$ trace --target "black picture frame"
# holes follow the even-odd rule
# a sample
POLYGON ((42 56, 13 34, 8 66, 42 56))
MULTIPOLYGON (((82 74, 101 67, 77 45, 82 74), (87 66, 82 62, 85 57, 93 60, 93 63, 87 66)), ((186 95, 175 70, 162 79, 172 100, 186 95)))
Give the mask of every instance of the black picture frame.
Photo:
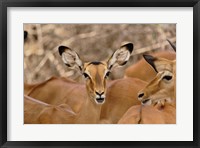
POLYGON ((199 65, 200 67, 200 36, 200 0, 94 0, 31 0, 1 0, 0 5, 0 26, 0 37, 1 35, 0 44, 0 82, 0 121, 0 146, 8 148, 9 147, 47 147, 51 146, 52 147, 171 147, 169 148, 176 147, 200 147, 200 130, 199 126, 200 122, 200 110, 198 106, 200 106, 199 95, 199 86, 200 82, 199 80, 200 70, 199 65), (193 104, 193 141, 160 141, 158 142, 154 141, 150 142, 144 141, 139 142, 139 141, 134 142, 130 141, 129 142, 115 141, 117 142, 109 141, 87 141, 83 142, 79 141, 59 142, 49 141, 7 141, 7 8, 10 7, 193 7, 193 71, 193 97, 194 95, 193 104))

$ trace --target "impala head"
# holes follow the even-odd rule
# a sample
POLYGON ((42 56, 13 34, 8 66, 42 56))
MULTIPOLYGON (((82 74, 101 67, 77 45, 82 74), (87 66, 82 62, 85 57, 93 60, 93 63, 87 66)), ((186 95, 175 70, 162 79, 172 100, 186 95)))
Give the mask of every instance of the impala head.
POLYGON ((99 61, 83 63, 78 54, 73 50, 69 48, 64 46, 60 46, 59 48, 59 52, 61 56, 63 61, 69 68, 79 70, 85 78, 86 83, 86 87, 89 98, 93 100, 94 102, 98 104, 102 104, 105 102, 106 86, 106 80, 109 76, 111 70, 117 67, 125 65, 129 58, 133 50, 133 44, 131 43, 127 43, 114 52, 110 58, 106 61, 99 61))
POLYGON ((138 93, 138 99, 143 103, 141 104, 148 105, 155 104, 164 101, 172 101, 172 99, 175 99, 175 94, 176 76, 176 60, 172 61, 166 59, 160 58, 156 58, 152 56, 148 55, 144 55, 144 59, 148 62, 157 73, 156 77, 150 82, 149 82, 145 88, 138 93))

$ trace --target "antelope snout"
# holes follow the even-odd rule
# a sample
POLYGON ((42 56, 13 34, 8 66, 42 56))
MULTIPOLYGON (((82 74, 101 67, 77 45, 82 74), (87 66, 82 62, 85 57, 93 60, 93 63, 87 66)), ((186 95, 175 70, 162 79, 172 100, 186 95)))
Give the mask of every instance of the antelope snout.
POLYGON ((95 91, 96 95, 96 102, 100 104, 103 104, 105 100, 105 92, 103 91, 95 91))
POLYGON ((144 93, 142 92, 138 94, 138 100, 140 100, 141 101, 144 95, 144 93))
POLYGON ((97 92, 96 90, 96 93, 95 91, 96 95, 102 96, 104 93, 105 92, 97 92))
POLYGON ((143 105, 151 105, 152 103, 151 99, 145 97, 145 96, 144 92, 139 92, 138 95, 138 100, 141 101, 142 106, 143 105))

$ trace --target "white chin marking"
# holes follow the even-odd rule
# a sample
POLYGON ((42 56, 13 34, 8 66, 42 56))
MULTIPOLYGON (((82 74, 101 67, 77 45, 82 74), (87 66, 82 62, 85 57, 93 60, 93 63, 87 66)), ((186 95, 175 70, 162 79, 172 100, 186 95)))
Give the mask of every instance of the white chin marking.
POLYGON ((151 105, 152 103, 152 101, 150 99, 146 102, 141 104, 146 105, 151 105))
POLYGON ((152 103, 152 101, 150 100, 145 104, 147 105, 151 105, 152 103))

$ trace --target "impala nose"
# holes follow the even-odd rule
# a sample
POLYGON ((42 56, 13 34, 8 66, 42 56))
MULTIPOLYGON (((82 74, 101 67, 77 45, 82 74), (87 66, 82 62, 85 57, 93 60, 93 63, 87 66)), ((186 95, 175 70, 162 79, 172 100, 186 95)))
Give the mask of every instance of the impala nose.
POLYGON ((138 98, 142 98, 144 95, 144 93, 139 93, 138 96, 138 98))
POLYGON ((97 96, 96 95, 96 99, 97 103, 101 103, 100 104, 104 103, 105 97, 105 96, 104 92, 96 92, 98 91, 95 92, 97 96))
POLYGON ((104 92, 100 92, 100 93, 96 91, 95 93, 100 96, 101 96, 105 93, 104 92))

